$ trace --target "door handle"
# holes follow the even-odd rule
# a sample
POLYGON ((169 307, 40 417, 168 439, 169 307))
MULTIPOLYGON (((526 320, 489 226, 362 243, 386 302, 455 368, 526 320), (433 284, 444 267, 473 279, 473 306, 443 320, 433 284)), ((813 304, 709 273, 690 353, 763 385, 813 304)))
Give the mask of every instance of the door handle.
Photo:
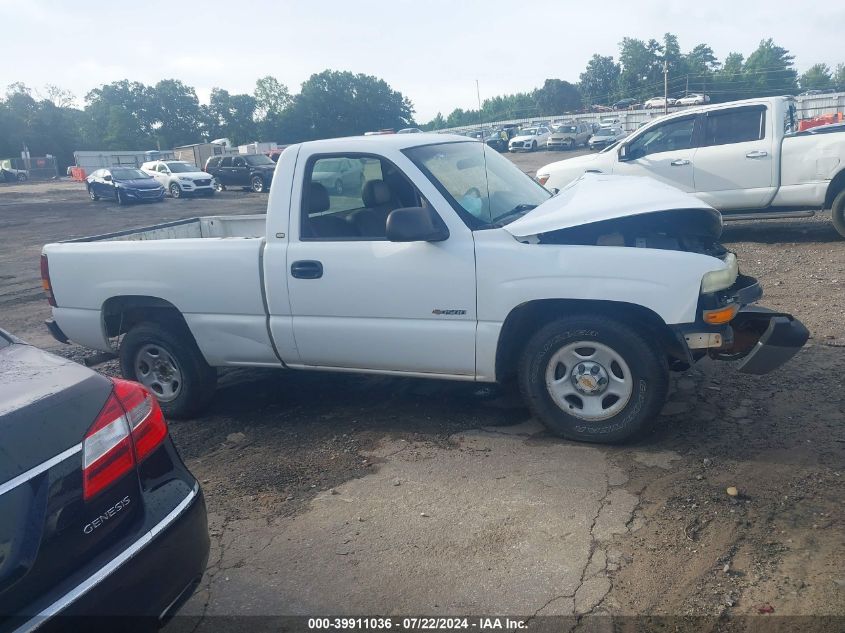
POLYGON ((672 166, 684 166, 689 165, 691 161, 687 159, 677 159, 670 162, 671 167, 672 166))
POLYGON ((768 155, 766 151, 757 150, 746 153, 746 158, 752 159, 765 157, 768 155))
POLYGON ((323 267, 321 261, 309 260, 301 260, 292 263, 291 268, 291 275, 296 278, 303 279, 317 279, 322 277, 323 273, 323 267))

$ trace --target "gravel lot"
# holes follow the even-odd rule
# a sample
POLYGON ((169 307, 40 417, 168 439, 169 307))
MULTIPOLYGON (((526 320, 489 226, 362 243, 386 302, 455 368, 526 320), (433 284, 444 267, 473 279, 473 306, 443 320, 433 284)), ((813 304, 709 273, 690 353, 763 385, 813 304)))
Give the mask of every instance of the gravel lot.
MULTIPOLYGON (((207 494, 213 545, 207 578, 184 612, 196 616, 246 614, 502 613, 526 616, 552 614, 755 615, 773 606, 775 615, 845 614, 845 513, 842 508, 845 473, 845 245, 823 215, 810 220, 733 223, 726 227, 722 240, 738 253, 743 271, 763 280, 765 305, 793 312, 811 329, 812 339, 787 367, 763 377, 741 375, 726 366, 705 361, 677 379, 656 433, 626 448, 576 445, 546 435, 515 396, 493 388, 410 379, 246 370, 227 371, 209 412, 201 418, 170 424, 176 443, 207 494), (737 486, 740 496, 728 497, 726 487, 737 486)), ((39 288, 38 256, 43 243, 199 215, 263 212, 267 196, 228 191, 210 200, 168 200, 162 204, 120 208, 110 202, 91 203, 78 183, 0 185, 0 326, 36 344, 80 360, 88 352, 54 342, 41 325, 50 312, 39 288)), ((526 172, 569 154, 536 153, 509 157, 526 172)), ((211 619, 175 620, 172 630, 216 630, 211 619)), ((722 619, 723 630, 746 630, 749 620, 722 619)), ((709 631, 713 620, 697 623, 709 631)), ((99 368, 112 374, 113 363, 99 368)))

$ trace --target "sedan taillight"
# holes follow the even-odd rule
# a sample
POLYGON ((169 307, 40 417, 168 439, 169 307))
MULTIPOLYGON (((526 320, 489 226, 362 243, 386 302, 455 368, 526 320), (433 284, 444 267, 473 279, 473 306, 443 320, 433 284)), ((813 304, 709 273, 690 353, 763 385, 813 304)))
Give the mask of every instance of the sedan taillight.
POLYGON ((121 479, 160 445, 167 435, 167 426, 157 401, 144 387, 131 381, 112 379, 114 388, 102 410, 86 434, 83 444, 83 497, 87 501, 121 479))

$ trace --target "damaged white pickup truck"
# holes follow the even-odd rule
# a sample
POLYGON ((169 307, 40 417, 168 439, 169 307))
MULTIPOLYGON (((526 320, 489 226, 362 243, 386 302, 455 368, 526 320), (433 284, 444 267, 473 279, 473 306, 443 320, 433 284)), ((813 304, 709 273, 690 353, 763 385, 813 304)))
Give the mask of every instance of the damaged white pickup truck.
POLYGON ((790 315, 751 306, 763 294, 755 279, 739 274, 736 257, 720 245, 721 215, 701 200, 651 179, 587 175, 554 196, 484 144, 453 136, 418 134, 314 141, 288 147, 279 160, 266 216, 204 217, 44 246, 41 272, 54 315, 48 326, 58 340, 118 354, 124 375, 147 385, 171 416, 191 415, 211 401, 219 367, 250 366, 361 372, 484 382, 518 381, 531 409, 554 433, 577 440, 619 443, 644 429, 665 403, 669 370, 682 371, 704 356, 738 362, 742 372, 765 373, 788 361, 806 342, 808 330, 790 315), (341 187, 326 187, 321 173, 353 174, 341 187))

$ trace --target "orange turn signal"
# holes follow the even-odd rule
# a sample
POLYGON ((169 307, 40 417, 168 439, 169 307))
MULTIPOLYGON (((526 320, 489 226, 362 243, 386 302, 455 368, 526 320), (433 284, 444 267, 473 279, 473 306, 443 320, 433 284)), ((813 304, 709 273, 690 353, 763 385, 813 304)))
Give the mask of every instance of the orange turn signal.
POLYGON ((730 304, 732 305, 716 309, 703 311, 702 315, 704 322, 713 325, 718 325, 727 323, 735 317, 739 309, 738 304, 730 304))

